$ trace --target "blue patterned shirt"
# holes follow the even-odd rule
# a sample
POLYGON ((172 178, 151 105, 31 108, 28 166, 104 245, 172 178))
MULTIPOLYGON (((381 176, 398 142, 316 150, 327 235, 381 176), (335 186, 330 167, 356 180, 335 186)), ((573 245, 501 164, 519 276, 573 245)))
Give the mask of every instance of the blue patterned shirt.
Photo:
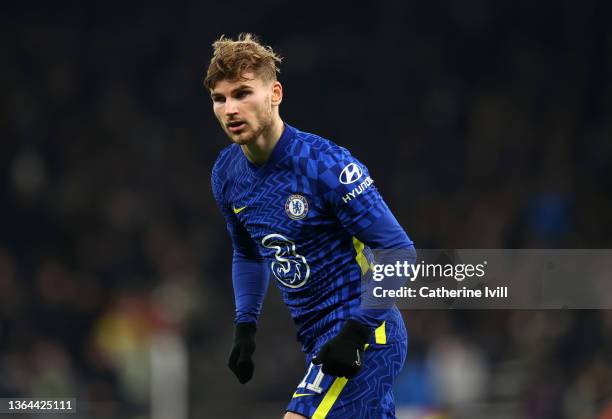
POLYGON ((212 187, 214 196, 225 217, 234 247, 233 281, 236 299, 236 322, 256 321, 267 288, 268 276, 278 287, 298 329, 297 337, 307 353, 335 334, 346 319, 353 318, 376 328, 382 321, 393 322, 403 321, 396 307, 378 316, 372 316, 360 309, 361 275, 367 268, 364 253, 367 248, 358 237, 384 215, 391 217, 403 235, 402 245, 411 246, 410 240, 396 222, 374 184, 366 167, 350 154, 348 150, 316 135, 300 131, 287 124, 267 163, 259 167, 248 161, 238 144, 232 144, 223 150, 215 163, 212 174, 212 187))

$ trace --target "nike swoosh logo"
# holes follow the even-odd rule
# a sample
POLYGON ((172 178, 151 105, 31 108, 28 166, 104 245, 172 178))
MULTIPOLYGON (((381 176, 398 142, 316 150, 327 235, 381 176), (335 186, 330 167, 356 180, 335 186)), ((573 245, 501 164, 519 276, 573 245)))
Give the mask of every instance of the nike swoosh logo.
POLYGON ((356 366, 360 367, 361 366, 361 362, 359 350, 358 349, 356 350, 357 356, 357 360, 355 362, 356 366))
POLYGON ((248 207, 247 206, 243 206, 245 207, 237 208, 233 207, 233 210, 235 214, 237 214, 244 210, 244 209, 248 207))
POLYGON ((309 394, 297 393, 297 392, 293 394, 292 398, 295 398, 305 396, 312 396, 315 394, 309 394))

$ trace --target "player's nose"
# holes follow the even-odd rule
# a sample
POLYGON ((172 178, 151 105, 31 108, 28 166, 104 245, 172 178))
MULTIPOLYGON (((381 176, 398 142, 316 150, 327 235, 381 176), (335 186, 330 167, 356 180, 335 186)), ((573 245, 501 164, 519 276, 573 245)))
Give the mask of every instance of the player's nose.
POLYGON ((225 114, 228 115, 232 115, 238 113, 237 103, 234 101, 230 99, 227 99, 225 103, 225 114))

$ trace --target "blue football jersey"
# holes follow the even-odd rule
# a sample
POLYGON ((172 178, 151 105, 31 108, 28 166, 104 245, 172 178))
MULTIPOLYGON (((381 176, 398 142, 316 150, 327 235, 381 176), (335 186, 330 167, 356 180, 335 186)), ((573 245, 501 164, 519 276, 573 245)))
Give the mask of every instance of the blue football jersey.
MULTIPOLYGON (((316 135, 302 132, 286 124, 284 131, 265 165, 257 166, 248 161, 238 144, 232 144, 222 151, 213 168, 212 179, 213 194, 225 217, 235 246, 249 247, 263 259, 269 268, 270 278, 278 286, 298 328, 297 336, 305 352, 310 352, 337 333, 342 324, 359 310, 362 272, 368 269, 363 245, 356 237, 359 232, 367 228, 389 209, 377 190, 365 166, 350 154, 348 150, 316 135)), ((387 312, 385 322, 397 323, 402 321, 399 311, 395 308, 387 312)), ((387 330, 399 329, 390 325, 387 330)), ((386 340, 393 340, 394 336, 387 336, 386 340)))

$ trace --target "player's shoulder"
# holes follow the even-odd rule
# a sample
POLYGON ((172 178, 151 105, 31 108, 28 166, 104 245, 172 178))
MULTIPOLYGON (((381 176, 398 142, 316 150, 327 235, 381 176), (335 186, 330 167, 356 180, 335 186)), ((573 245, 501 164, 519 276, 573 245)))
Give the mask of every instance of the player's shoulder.
POLYGON ((294 155, 296 155, 318 161, 323 163, 328 162, 332 163, 350 158, 351 154, 348 149, 340 145, 329 139, 313 133, 302 131, 296 129, 295 140, 294 155))
POLYGON ((213 193, 219 197, 224 196, 229 184, 231 184, 231 179, 235 176, 235 172, 239 166, 238 161, 241 151, 239 145, 235 144, 231 144, 223 149, 219 154, 213 166, 211 174, 211 181, 213 193))
POLYGON ((239 157, 238 152, 241 152, 239 145, 235 144, 231 144, 221 150, 213 166, 212 171, 212 177, 221 180, 225 180, 232 174, 232 169, 236 167, 236 162, 239 157))

